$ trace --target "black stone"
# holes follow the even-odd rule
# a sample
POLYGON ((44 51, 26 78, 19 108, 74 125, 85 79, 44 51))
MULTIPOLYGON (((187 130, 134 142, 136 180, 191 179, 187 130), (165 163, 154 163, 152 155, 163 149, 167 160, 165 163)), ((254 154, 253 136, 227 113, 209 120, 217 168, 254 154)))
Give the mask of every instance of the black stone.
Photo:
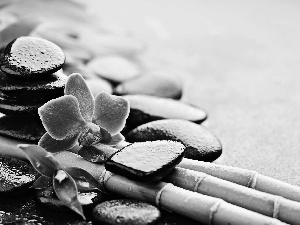
POLYGON ((65 61, 65 56, 63 52, 60 47, 53 43, 47 40, 41 38, 25 36, 16 39, 11 42, 5 47, 0 67, 2 71, 9 75, 27 78, 34 78, 32 77, 38 78, 46 76, 55 72, 62 68, 65 61))
POLYGON ((132 200, 122 199, 117 200, 113 200, 104 202, 96 206, 93 211, 93 224, 113 225, 117 224, 122 225, 152 225, 157 224, 161 218, 161 213, 156 207, 146 203, 138 201, 132 200))
POLYGON ((128 95, 124 96, 130 103, 130 113, 128 118, 126 122, 126 125, 131 128, 134 128, 138 126, 152 121, 164 119, 179 119, 188 120, 197 123, 202 123, 207 117, 207 113, 202 109, 198 107, 175 100, 171 99, 142 95, 128 95))
POLYGON ((105 164, 105 168, 110 171, 127 177, 131 179, 137 180, 141 180, 147 182, 152 182, 157 181, 168 174, 178 163, 180 163, 184 156, 184 152, 185 148, 183 144, 173 141, 151 141, 147 142, 135 143, 127 146, 116 152, 107 160, 105 164))
POLYGON ((208 130, 202 126, 188 121, 176 119, 164 119, 166 120, 161 120, 150 122, 140 126, 129 132, 126 136, 126 140, 130 142, 141 142, 159 140, 169 140, 178 141, 182 143, 186 148, 185 153, 185 157, 191 159, 210 162, 216 160, 220 156, 222 152, 222 148, 220 140, 212 133, 208 130))
POLYGON ((38 117, 31 117, 8 116, 4 116, 0 117, 0 133, 1 135, 9 137, 27 141, 32 141, 37 143, 38 141, 46 131, 45 130, 41 122, 38 117))
POLYGON ((126 81, 120 84, 115 88, 114 93, 119 95, 138 94, 148 95, 162 97, 167 98, 180 99, 182 94, 182 85, 180 79, 174 75, 163 73, 157 73, 145 74, 145 75, 126 81))
POLYGON ((23 193, 24 190, 28 190, 28 189, 33 183, 36 179, 37 175, 38 175, 34 168, 28 163, 22 160, 16 158, 5 156, 0 156, 0 197, 7 194, 18 194, 23 193))

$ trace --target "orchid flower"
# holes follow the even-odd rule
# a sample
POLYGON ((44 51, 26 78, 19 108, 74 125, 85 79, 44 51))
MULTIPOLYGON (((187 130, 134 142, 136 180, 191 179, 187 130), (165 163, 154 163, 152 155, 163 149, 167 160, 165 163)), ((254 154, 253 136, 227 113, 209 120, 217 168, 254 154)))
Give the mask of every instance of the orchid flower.
POLYGON ((55 158, 52 154, 41 147, 36 145, 21 144, 17 146, 22 150, 23 150, 32 165, 41 175, 35 182, 32 187, 36 189, 43 189, 48 186, 52 178, 53 188, 55 193, 59 200, 63 202, 65 205, 78 214, 84 219, 85 218, 78 194, 78 189, 81 190, 87 191, 96 189, 100 190, 99 184, 95 178, 85 170, 78 168, 69 167, 64 169, 59 162, 55 158))
POLYGON ((73 148, 77 143, 82 146, 105 145, 114 146, 124 140, 124 136, 119 132, 124 128, 126 120, 129 114, 129 102, 122 97, 111 95, 105 92, 101 92, 94 98, 89 88, 80 74, 74 73, 69 76, 64 91, 65 95, 49 101, 38 109, 39 116, 47 132, 43 135, 38 144, 40 146, 51 152, 57 152, 73 148))

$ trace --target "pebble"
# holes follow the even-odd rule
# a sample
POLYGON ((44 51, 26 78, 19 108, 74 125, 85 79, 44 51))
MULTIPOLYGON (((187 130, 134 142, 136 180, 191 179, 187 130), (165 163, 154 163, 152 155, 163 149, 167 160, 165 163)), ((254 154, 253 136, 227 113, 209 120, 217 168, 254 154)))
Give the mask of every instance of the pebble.
POLYGON ((2 59, 1 60, 1 70, 5 73, 15 76, 21 77, 40 78, 46 75, 52 74, 62 68, 65 61, 65 55, 59 46, 47 40, 41 38, 25 36, 24 37, 20 37, 11 42, 5 47, 2 59))
POLYGON ((106 161, 105 166, 106 169, 112 172, 129 178, 135 180, 140 180, 146 182, 151 182, 158 181, 165 176, 179 163, 180 163, 184 156, 185 146, 179 142, 163 140, 157 141, 149 141, 137 143, 134 143, 123 148, 115 153, 106 161))
POLYGON ((5 156, 0 156, 0 195, 13 194, 17 194, 21 191, 27 190, 33 183, 36 179, 37 175, 37 173, 33 167, 28 163, 22 160, 16 158, 5 156))
POLYGON ((115 88, 114 93, 118 95, 139 94, 155 96, 167 98, 180 99, 182 94, 182 87, 181 80, 177 76, 173 75, 163 72, 154 72, 156 73, 151 73, 140 76, 124 82, 120 84, 115 88))
POLYGON ((202 126, 189 121, 176 119, 166 119, 164 120, 160 120, 147 123, 140 126, 129 132, 126 136, 126 140, 130 142, 141 142, 159 140, 169 140, 178 141, 182 143, 186 148, 185 153, 185 157, 196 160, 211 162, 215 160, 220 156, 222 152, 222 148, 220 140, 211 132, 202 126))
POLYGON ((28 141, 32 141, 37 143, 44 133, 46 132, 38 117, 24 116, 12 116, 2 115, 2 117, 0 117, 0 133, 1 135, 9 137, 28 141))
POLYGON ((133 200, 125 199, 121 199, 117 200, 113 200, 104 202, 96 206, 93 211, 93 221, 95 224, 99 224, 116 225, 114 224, 123 225, 150 225, 158 224, 161 218, 161 214, 159 210, 155 206, 142 202, 133 200))
POLYGON ((99 78, 95 78, 97 79, 88 79, 87 78, 86 83, 90 89, 94 97, 99 93, 102 91, 105 91, 107 93, 112 94, 113 90, 112 85, 106 80, 99 78))
POLYGON ((107 56, 105 57, 97 57, 90 61, 87 65, 90 69, 94 71, 97 75, 114 83, 118 83, 126 81, 134 78, 140 75, 140 71, 137 65, 127 59, 123 57, 117 56, 107 56))
MULTIPOLYGON (((45 189, 39 190, 36 191, 37 202, 43 206, 44 206, 53 210, 62 211, 70 211, 70 209, 61 202, 57 197, 52 186, 50 186, 45 189)), ((91 211, 95 206, 101 202, 102 198, 102 194, 100 191, 96 191, 82 192, 78 191, 78 199, 79 201, 82 205, 84 211, 91 211)))
POLYGON ((126 125, 131 128, 134 128, 140 125, 153 121, 163 119, 181 119, 191 121, 197 123, 202 123, 207 117, 207 113, 202 109, 198 107, 175 100, 171 99, 157 97, 144 95, 127 95, 122 97, 126 98, 130 103, 130 113, 128 118, 126 122, 126 125))

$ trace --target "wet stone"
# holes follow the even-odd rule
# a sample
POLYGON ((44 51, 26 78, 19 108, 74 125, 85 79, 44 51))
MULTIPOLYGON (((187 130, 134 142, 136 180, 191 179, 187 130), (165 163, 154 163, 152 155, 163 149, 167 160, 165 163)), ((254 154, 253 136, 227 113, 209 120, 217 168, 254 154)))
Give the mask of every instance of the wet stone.
POLYGON ((37 175, 37 173, 33 167, 28 163, 22 160, 16 158, 5 156, 0 156, 0 196, 7 194, 17 194, 22 192, 20 191, 28 190, 28 189, 33 183, 36 179, 37 175))
POLYGON ((118 151, 114 154, 106 161, 105 166, 106 169, 114 173, 116 173, 135 180, 141 180, 147 182, 153 182, 159 180, 165 176, 179 163, 180 163, 184 156, 185 146, 179 142, 162 140, 160 141, 149 141, 138 143, 134 143, 125 147, 118 151))
MULTIPOLYGON (((58 211, 71 211, 68 207, 63 204, 63 202, 58 199, 56 195, 52 186, 50 186, 45 189, 39 190, 36 191, 36 198, 38 203, 43 206, 50 209, 58 211)), ((78 194, 78 198, 83 208, 83 210, 87 212, 90 211, 98 204, 102 201, 102 194, 100 191, 96 191, 80 192, 79 190, 78 194)))
POLYGON ((156 207, 146 203, 138 201, 125 199, 121 199, 117 200, 113 200, 104 202, 96 206, 93 211, 93 224, 101 224, 112 225, 116 224, 123 225, 152 225, 157 224, 161 218, 161 213, 156 207))
POLYGON ((154 73, 148 74, 126 81, 115 88, 114 92, 118 95, 139 94, 155 96, 167 98, 180 99, 182 92, 182 87, 180 79, 174 75, 169 74, 165 73, 161 73, 157 72, 159 73, 154 73))
POLYGON ((220 140, 211 132, 202 126, 185 120, 173 119, 165 119, 151 122, 144 124, 136 128, 129 132, 126 136, 126 140, 130 142, 141 142, 159 140, 169 140, 178 141, 182 143, 186 148, 185 153, 185 157, 191 159, 210 162, 216 160, 220 156, 222 152, 222 148, 220 140))
POLYGON ((1 61, 1 70, 5 73, 14 76, 22 77, 26 78, 31 77, 40 78, 53 73, 61 69, 65 61, 65 56, 63 52, 60 47, 53 43, 44 39, 35 37, 24 36, 16 39, 10 43, 5 47, 3 57, 1 61))
POLYGON ((126 125, 131 128, 134 128, 138 126, 152 121, 164 119, 181 119, 190 121, 196 123, 202 123, 207 117, 207 113, 202 109, 198 107, 175 100, 171 99, 142 95, 127 95, 123 97, 126 98, 130 103, 130 113, 128 118, 126 122, 126 125))
POLYGON ((101 77, 106 79, 114 83, 118 83, 126 81, 136 77, 140 75, 140 71, 136 64, 130 61, 125 58, 118 56, 107 56, 105 57, 99 57, 95 58, 88 63, 87 66, 91 69, 98 75, 101 77))
POLYGON ((41 122, 38 117, 24 116, 12 116, 2 115, 0 118, 0 135, 6 136, 12 138, 18 139, 26 141, 32 141, 37 143, 38 141, 46 131, 45 130, 41 122))

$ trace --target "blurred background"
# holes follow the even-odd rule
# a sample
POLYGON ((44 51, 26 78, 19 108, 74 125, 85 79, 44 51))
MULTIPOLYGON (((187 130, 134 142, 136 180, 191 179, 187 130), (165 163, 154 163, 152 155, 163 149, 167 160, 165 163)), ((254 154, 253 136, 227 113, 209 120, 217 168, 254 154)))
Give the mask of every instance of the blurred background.
MULTIPOLYGON (((294 184, 300 185, 300 73, 300 2, 293 0, 261 0, 247 1, 229 0, 225 1, 187 0, 154 0, 150 1, 132 0, 123 1, 119 0, 104 1, 100 0, 76 1, 86 6, 71 7, 64 1, 48 1, 54 3, 49 6, 34 0, 32 6, 21 4, 13 8, 7 7, 8 1, 0 0, 2 12, 0 16, 7 23, 15 22, 17 17, 35 21, 41 20, 45 25, 28 32, 32 35, 59 41, 62 34, 70 38, 66 41, 57 44, 65 48, 69 64, 90 58, 90 54, 120 54, 146 68, 167 70, 182 79, 183 89, 182 101, 193 104, 205 109, 208 113, 208 119, 202 124, 217 135, 223 146, 223 154, 215 163, 251 169, 263 174, 294 184), (109 37, 102 39, 103 47, 97 50, 97 33, 115 35, 116 40, 109 37), (119 35, 130 38, 123 46, 118 40, 119 35), (32 19, 33 12, 37 17, 32 19), (68 54, 74 56, 68 58, 68 54)), ((75 68, 69 66, 70 73, 75 68)))

